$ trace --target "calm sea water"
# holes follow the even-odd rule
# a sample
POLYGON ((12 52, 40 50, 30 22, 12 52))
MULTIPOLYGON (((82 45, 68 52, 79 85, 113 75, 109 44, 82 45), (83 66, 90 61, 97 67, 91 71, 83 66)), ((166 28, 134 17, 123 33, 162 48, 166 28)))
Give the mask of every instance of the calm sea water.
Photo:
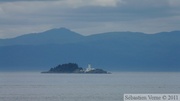
POLYGON ((32 73, 28 73, 23 72, 19 73, 0 73, 0 101, 123 101, 123 94, 126 93, 180 93, 180 73, 173 73, 165 72, 167 73, 155 72, 147 72, 149 73, 143 72, 124 72, 109 74, 50 74, 32 73))

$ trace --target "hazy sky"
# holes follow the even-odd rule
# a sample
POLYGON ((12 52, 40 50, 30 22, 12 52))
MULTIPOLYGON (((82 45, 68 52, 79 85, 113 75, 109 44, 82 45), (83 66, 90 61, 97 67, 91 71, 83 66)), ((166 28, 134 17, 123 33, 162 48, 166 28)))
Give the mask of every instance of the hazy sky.
POLYGON ((94 34, 103 32, 116 31, 132 31, 150 33, 154 33, 164 31, 180 30, 180 0, 0 0, 0 38, 6 38, 18 36, 24 34, 37 32, 41 32, 49 29, 56 28, 65 27, 70 29, 76 32, 78 32, 84 35, 94 34))

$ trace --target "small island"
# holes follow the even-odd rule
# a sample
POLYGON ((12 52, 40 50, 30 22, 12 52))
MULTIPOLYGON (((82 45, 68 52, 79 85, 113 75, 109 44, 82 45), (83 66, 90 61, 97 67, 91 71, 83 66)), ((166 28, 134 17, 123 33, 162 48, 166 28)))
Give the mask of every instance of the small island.
POLYGON ((88 66, 89 67, 85 68, 79 67, 78 64, 74 63, 69 63, 65 64, 61 64, 55 67, 50 69, 51 70, 44 72, 40 72, 43 73, 82 73, 97 74, 110 74, 110 72, 108 72, 102 69, 99 69, 91 68, 91 66, 89 63, 88 66))

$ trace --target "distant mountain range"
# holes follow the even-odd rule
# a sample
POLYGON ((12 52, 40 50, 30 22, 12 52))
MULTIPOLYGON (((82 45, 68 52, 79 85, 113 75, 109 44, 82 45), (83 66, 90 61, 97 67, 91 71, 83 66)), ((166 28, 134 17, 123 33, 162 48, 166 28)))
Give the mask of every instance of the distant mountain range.
POLYGON ((58 29, 53 29, 40 33, 35 33, 23 35, 15 38, 7 39, 1 39, 0 42, 0 46, 19 45, 36 45, 53 44, 61 44, 72 43, 80 41, 83 37, 83 36, 77 33, 71 31, 65 28, 60 28, 58 29))
POLYGON ((11 71, 17 70, 17 71, 40 70, 46 70, 58 64, 60 64, 72 62, 77 63, 84 68, 87 64, 91 64, 96 68, 100 68, 105 69, 111 71, 180 71, 180 31, 164 32, 153 34, 148 34, 136 32, 111 32, 92 35, 88 36, 84 36, 65 28, 60 28, 58 29, 53 29, 40 33, 36 33, 23 35, 15 38, 7 39, 0 39, 0 70, 11 71))

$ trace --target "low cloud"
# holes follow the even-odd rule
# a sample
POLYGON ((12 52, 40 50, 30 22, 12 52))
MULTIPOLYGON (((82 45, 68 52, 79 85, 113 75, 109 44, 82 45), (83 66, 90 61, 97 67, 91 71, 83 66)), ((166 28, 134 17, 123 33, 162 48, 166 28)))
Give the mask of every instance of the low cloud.
POLYGON ((3 38, 13 37, 24 34, 29 33, 48 30, 48 29, 60 27, 66 27, 86 35, 103 32, 110 31, 135 31, 149 33, 154 33, 162 31, 166 31, 177 30, 180 25, 180 4, 179 0, 87 0, 89 1, 83 0, 1 0, 0 3, 0 37, 3 38))
MULTIPOLYGON (((38 1, 51 1, 49 0, 0 0, 0 2, 18 2, 25 1, 29 2, 38 1)), ((50 0, 53 1, 61 1, 59 0, 50 0)))

